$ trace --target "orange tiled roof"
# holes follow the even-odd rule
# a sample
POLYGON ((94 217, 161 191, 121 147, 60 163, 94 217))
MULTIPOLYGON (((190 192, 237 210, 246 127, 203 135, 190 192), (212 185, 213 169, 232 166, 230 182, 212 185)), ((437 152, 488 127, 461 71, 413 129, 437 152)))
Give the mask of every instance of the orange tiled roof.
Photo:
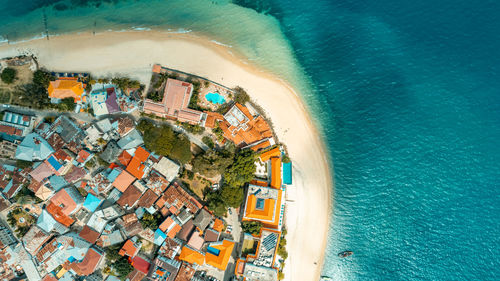
POLYGON ((70 266, 78 275, 86 276, 91 274, 95 271, 96 267, 103 256, 95 250, 91 248, 90 247, 84 258, 81 262, 76 263, 76 262, 71 263, 70 266))
POLYGON ((206 114, 205 127, 211 128, 215 128, 216 123, 217 121, 221 121, 223 120, 223 116, 220 114, 216 112, 205 111, 206 114))
POLYGON ((176 224, 167 234, 168 237, 173 238, 174 238, 181 229, 182 227, 180 225, 176 224))
POLYGON ((60 189, 50 200, 51 202, 58 206, 62 206, 62 211, 65 215, 69 215, 76 209, 77 205, 77 204, 74 200, 68 193, 65 189, 60 189))
POLYGON ((131 239, 127 240, 119 251, 119 255, 124 256, 126 255, 130 257, 133 257, 138 253, 139 249, 140 248, 137 248, 135 244, 131 239))
POLYGON ((163 232, 167 231, 168 228, 174 223, 175 223, 171 216, 168 217, 160 224, 159 229, 163 232))
POLYGON ((73 219, 66 215, 64 213, 61 207, 58 206, 51 202, 48 206, 47 204, 46 210, 51 214, 54 219, 63 225, 67 227, 69 227, 74 221, 73 219))
POLYGON ((162 68, 161 65, 157 64, 154 64, 153 67, 152 72, 155 73, 160 73, 162 68))
POLYGON ((272 157, 279 157, 281 154, 280 148, 278 146, 274 148, 261 153, 260 156, 259 156, 262 162, 266 162, 272 157))
POLYGON ((179 258, 181 260, 191 264, 195 263, 199 265, 203 265, 205 261, 205 255, 186 246, 184 246, 181 251, 179 258))
POLYGON ((269 147, 271 144, 272 143, 268 140, 266 140, 264 141, 259 143, 255 145, 250 147, 253 151, 258 151, 265 148, 269 147))
POLYGON ((74 98, 75 102, 80 101, 81 97, 84 92, 84 88, 83 83, 73 80, 59 79, 55 81, 51 81, 48 88, 49 98, 55 98, 62 99, 70 97, 74 98))
POLYGON ((118 159, 121 164, 125 166, 127 166, 132 158, 132 157, 126 150, 122 150, 124 151, 119 155, 118 159))
POLYGON ((141 191, 134 186, 130 185, 121 196, 116 203, 122 207, 129 206, 127 207, 132 207, 142 194, 141 191))
POLYGON ((222 242, 214 243, 209 246, 210 247, 220 250, 219 255, 215 255, 209 252, 206 253, 205 259, 206 263, 219 269, 225 271, 230 257, 232 253, 234 246, 234 242, 224 239, 222 242))
POLYGON ((216 218, 214 221, 214 223, 212 227, 212 228, 218 232, 222 232, 224 225, 223 221, 219 219, 216 218))
POLYGON ((261 208, 257 208, 257 201, 258 197, 254 194, 250 194, 247 196, 243 221, 249 221, 254 220, 261 221, 265 227, 275 228, 278 226, 280 217, 280 211, 282 196, 282 189, 276 190, 277 194, 277 199, 269 198, 263 199, 263 204, 261 208))
POLYGON ((136 178, 132 175, 126 171, 122 171, 119 176, 115 179, 112 185, 118 189, 119 191, 123 192, 134 182, 136 178))
POLYGON ((79 236, 90 243, 95 243, 98 238, 100 234, 89 227, 90 226, 85 225, 79 234, 79 236))
POLYGON ((240 104, 236 103, 224 116, 224 121, 220 123, 220 127, 224 133, 224 137, 232 141, 237 145, 243 144, 244 143, 248 145, 264 139, 272 137, 271 128, 261 116, 253 117, 247 108, 240 104), (232 120, 237 121, 237 124, 232 124, 227 120, 232 120))
POLYGON ((272 157, 271 160, 271 184, 270 186, 278 189, 281 188, 281 158, 277 157, 272 157))
POLYGON ((144 148, 140 147, 138 148, 137 148, 134 155, 128 165, 126 169, 127 171, 135 177, 139 179, 141 179, 144 175, 145 164, 144 163, 149 157, 150 153, 145 150, 144 148))

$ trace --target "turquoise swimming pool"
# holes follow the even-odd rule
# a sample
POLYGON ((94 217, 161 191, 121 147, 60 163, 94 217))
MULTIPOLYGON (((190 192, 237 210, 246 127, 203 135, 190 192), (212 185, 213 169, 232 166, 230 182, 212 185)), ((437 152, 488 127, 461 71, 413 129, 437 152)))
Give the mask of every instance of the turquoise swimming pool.
POLYGON ((225 103, 225 98, 221 95, 217 93, 207 93, 205 96, 206 99, 210 102, 214 104, 221 104, 225 103))

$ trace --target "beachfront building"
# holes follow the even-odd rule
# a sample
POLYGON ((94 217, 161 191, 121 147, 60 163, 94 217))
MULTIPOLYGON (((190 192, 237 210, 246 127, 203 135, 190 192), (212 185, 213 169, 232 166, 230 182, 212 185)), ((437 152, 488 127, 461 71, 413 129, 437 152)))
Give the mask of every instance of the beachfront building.
POLYGON ((266 228, 262 228, 259 235, 257 236, 248 235, 249 239, 252 243, 257 243, 256 252, 253 254, 248 254, 244 260, 240 259, 236 262, 235 271, 235 275, 244 277, 245 280, 260 281, 276 281, 279 268, 279 264, 276 260, 277 253, 281 232, 276 230, 266 228))
POLYGON ((93 91, 90 95, 90 103, 92 107, 94 114, 96 117, 104 115, 109 114, 115 113, 120 111, 120 108, 117 102, 117 96, 116 91, 114 87, 108 87, 101 90, 97 90, 93 91))
POLYGON ((75 103, 79 103, 85 100, 84 96, 85 92, 85 86, 82 82, 78 81, 78 78, 74 77, 62 77, 54 81, 51 81, 48 88, 48 93, 52 103, 60 103, 61 99, 68 98, 73 98, 75 103))
POLYGON ((162 100, 158 102, 149 99, 145 99, 143 109, 146 114, 153 114, 160 117, 175 120, 182 122, 187 122, 193 124, 199 124, 203 118, 204 114, 202 112, 188 108, 193 90, 193 84, 179 80, 169 78, 166 83, 162 100))
POLYGON ((253 185, 252 183, 248 188, 247 196, 245 202, 243 221, 259 221, 266 227, 274 229, 281 229, 285 203, 284 196, 285 189, 283 188, 277 189, 272 187, 253 185))
POLYGON ((253 116, 250 112, 248 108, 238 103, 236 103, 223 117, 223 121, 218 123, 223 132, 223 136, 227 139, 233 142, 238 146, 251 148, 256 151, 258 150, 275 144, 270 126, 268 124, 261 115, 253 116))

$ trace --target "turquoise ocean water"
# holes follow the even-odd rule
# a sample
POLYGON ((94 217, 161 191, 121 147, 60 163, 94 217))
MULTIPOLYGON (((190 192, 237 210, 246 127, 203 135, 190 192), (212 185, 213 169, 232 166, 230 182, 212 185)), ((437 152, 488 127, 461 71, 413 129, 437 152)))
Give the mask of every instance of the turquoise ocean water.
POLYGON ((304 97, 325 138, 334 167, 335 187, 334 206, 323 273, 337 280, 500 280, 500 5, 499 1, 403 0, 358 1, 350 0, 267 1, 263 0, 215 1, 196 0, 179 1, 141 0, 133 1, 58 1, 0 0, 0 37, 14 41, 40 36, 45 29, 43 19, 45 13, 50 34, 96 30, 159 29, 171 32, 197 32, 206 34, 221 44, 229 45, 253 62, 288 80, 304 97), (355 255, 341 260, 335 255, 342 250, 353 250, 355 255), (98 8, 85 6, 84 2, 101 3, 98 8), (57 9, 42 5, 57 2, 57 9))

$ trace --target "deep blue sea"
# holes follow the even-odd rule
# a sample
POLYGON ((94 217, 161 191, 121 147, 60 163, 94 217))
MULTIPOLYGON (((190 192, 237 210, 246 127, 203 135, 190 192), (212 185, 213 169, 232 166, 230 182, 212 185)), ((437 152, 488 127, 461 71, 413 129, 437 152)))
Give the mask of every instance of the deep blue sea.
MULTIPOLYGON (((175 1, 144 0, 103 3, 97 8, 73 6, 83 0, 64 1, 66 9, 45 8, 51 33, 92 30, 95 22, 99 30, 141 28, 167 29, 176 32, 201 32, 238 50, 254 62, 287 79, 301 92, 324 135, 333 164, 335 181, 334 206, 323 273, 337 280, 500 280, 500 1, 436 0, 303 0, 175 1), (355 255, 339 260, 337 252, 351 249, 355 255)), ((0 0, 0 36, 13 40, 38 36, 43 32, 41 3, 59 1, 0 0)))

